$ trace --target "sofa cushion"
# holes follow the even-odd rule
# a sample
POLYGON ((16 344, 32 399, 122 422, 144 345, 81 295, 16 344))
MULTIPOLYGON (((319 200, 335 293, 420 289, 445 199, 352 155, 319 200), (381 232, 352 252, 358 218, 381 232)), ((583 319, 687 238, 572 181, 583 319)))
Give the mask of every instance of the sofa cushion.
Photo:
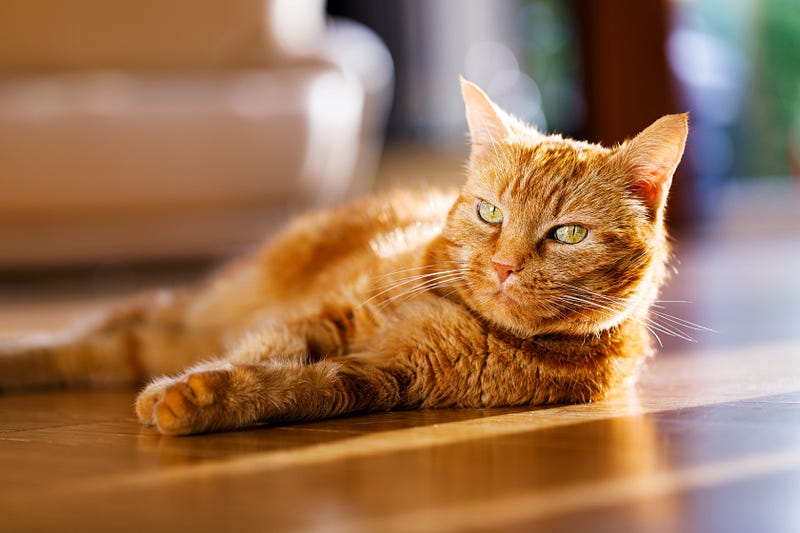
POLYGON ((322 0, 51 0, 3 0, 0 4, 0 70, 13 71, 80 69, 255 67, 272 65, 313 52, 324 32, 324 5, 322 0))

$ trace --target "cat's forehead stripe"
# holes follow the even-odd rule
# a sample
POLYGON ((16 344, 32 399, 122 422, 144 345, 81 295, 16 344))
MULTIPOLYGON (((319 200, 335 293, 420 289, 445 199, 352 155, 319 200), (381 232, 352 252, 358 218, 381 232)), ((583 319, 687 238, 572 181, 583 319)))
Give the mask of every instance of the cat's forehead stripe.
POLYGON ((516 179, 509 180, 508 187, 504 190, 505 195, 511 198, 518 197, 530 200, 534 197, 539 201, 548 203, 554 200, 561 204, 570 186, 577 186, 579 181, 585 176, 588 163, 588 159, 581 149, 576 151, 574 147, 544 144, 531 149, 523 149, 514 154, 512 163, 509 169, 516 175, 516 179))

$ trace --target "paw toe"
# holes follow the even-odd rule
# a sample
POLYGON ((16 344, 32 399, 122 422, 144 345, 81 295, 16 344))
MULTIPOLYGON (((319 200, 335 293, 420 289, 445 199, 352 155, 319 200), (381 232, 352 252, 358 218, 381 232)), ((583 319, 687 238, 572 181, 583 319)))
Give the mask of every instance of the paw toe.
POLYGON ((195 374, 190 376, 186 384, 187 392, 189 393, 196 404, 202 406, 211 404, 214 400, 213 387, 209 380, 207 375, 201 374, 195 374))
POLYGON ((153 416, 155 424, 161 433, 170 434, 175 433, 174 429, 177 428, 179 419, 169 406, 163 402, 158 402, 155 407, 153 416))
POLYGON ((168 388, 165 392, 159 404, 173 412, 175 416, 182 416, 186 414, 192 406, 194 394, 188 386, 184 383, 176 383, 168 388))
POLYGON ((191 400, 188 396, 192 394, 186 384, 182 383, 178 383, 169 387, 164 393, 161 399, 155 404, 154 411, 154 420, 158 430, 164 434, 183 434, 191 432, 192 414, 194 406, 191 400))
POLYGON ((154 424, 162 434, 179 435, 204 432, 214 428, 227 427, 224 420, 225 412, 220 405, 231 379, 230 372, 211 371, 195 373, 184 377, 182 381, 171 381, 151 386, 138 396, 136 406, 137 415, 143 423, 154 424))
POLYGON ((135 410, 140 423, 148 425, 152 425, 154 422, 153 418, 154 416, 154 406, 158 400, 158 396, 153 394, 148 394, 144 392, 137 397, 135 406, 135 410))

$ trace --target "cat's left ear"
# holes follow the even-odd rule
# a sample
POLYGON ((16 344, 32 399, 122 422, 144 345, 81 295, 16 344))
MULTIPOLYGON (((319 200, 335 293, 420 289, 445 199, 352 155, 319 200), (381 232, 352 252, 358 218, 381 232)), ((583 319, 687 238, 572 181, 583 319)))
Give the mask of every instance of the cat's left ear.
POLYGON ((620 146, 617 157, 621 158, 629 190, 643 202, 653 216, 659 215, 664 208, 674 172, 682 157, 688 133, 688 113, 664 116, 656 121, 633 139, 620 146))

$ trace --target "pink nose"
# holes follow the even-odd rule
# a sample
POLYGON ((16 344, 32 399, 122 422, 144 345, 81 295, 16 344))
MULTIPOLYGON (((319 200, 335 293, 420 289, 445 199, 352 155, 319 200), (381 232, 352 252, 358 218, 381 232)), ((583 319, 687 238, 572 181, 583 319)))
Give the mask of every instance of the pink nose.
POLYGON ((492 263, 496 271, 500 283, 502 283, 514 272, 519 271, 518 267, 514 265, 510 265, 499 262, 493 260, 492 263))

